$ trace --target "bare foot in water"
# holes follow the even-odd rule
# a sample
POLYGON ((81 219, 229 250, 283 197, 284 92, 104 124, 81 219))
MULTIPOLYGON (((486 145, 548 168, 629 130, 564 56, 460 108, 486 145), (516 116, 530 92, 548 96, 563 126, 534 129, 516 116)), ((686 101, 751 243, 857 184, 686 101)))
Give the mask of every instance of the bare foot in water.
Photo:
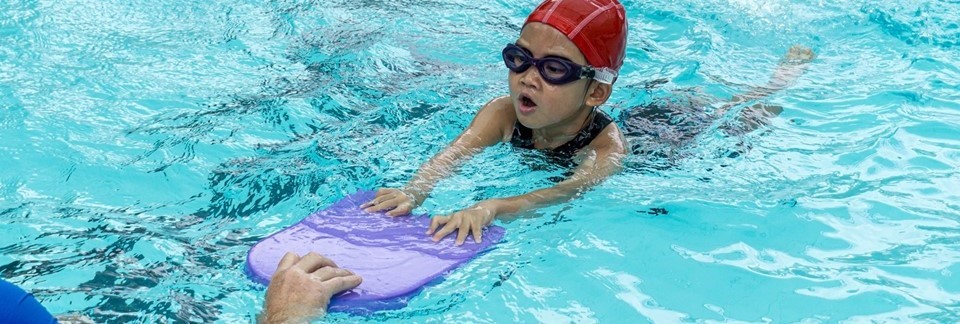
MULTIPOLYGON (((802 45, 795 45, 790 48, 773 73, 770 80, 766 85, 754 88, 746 94, 735 96, 732 101, 720 109, 721 113, 734 106, 752 100, 759 100, 794 84, 797 79, 803 74, 816 55, 810 48, 802 45)), ((738 118, 740 125, 736 127, 725 128, 735 134, 743 134, 754 130, 768 123, 769 119, 777 116, 783 111, 782 107, 759 102, 743 109, 738 118)))
POLYGON ((808 47, 798 44, 793 46, 789 49, 787 54, 784 60, 795 64, 808 63, 812 61, 815 57, 815 53, 808 47))
POLYGON ((815 57, 815 53, 808 47, 801 45, 795 45, 790 48, 785 56, 780 62, 771 79, 767 86, 772 90, 771 92, 783 89, 793 84, 796 80, 806 69, 808 65, 815 57))

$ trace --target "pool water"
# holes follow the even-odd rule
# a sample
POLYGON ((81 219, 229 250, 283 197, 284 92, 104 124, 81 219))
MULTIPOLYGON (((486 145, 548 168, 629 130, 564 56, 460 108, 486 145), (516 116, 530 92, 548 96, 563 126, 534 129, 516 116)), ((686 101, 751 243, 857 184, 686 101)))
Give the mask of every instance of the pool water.
MULTIPOLYGON (((43 1, 14 0, 0 3, 0 276, 30 291, 55 314, 82 314, 100 322, 250 322, 263 304, 263 287, 248 280, 243 271, 246 252, 255 242, 356 190, 401 185, 425 161, 459 134, 482 104, 508 92, 499 50, 517 37, 522 22, 537 1, 346 1, 43 1)), ((630 156, 624 171, 574 201, 527 214, 534 217, 503 224, 509 232, 499 245, 411 299, 407 308, 361 317, 333 314, 325 320, 351 322, 839 322, 960 322, 960 26, 960 3, 953 1, 624 0, 631 26, 627 59, 610 102, 602 108, 615 117, 682 95, 723 100, 766 82, 791 44, 806 44, 819 56, 793 86, 762 101, 785 110, 757 131, 733 135, 716 126, 735 119, 739 107, 682 143, 642 139, 665 154, 630 156)), ((568 171, 537 154, 502 145, 487 150, 438 187, 420 211, 441 214, 467 207, 477 200, 520 194, 549 185, 568 171)))

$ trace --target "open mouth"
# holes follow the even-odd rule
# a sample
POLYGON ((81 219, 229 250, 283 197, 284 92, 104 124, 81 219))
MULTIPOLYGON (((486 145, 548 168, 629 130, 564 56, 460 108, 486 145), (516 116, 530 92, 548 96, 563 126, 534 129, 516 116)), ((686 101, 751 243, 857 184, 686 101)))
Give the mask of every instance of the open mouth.
POLYGON ((519 112, 523 114, 530 114, 537 110, 537 105, 535 101, 534 101, 529 97, 525 95, 520 95, 519 100, 519 112))

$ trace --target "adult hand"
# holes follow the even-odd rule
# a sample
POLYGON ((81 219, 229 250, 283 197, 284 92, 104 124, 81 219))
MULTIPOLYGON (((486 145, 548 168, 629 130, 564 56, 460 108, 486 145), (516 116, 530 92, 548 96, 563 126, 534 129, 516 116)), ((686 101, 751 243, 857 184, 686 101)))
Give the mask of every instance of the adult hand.
POLYGON ((361 283, 362 279, 348 270, 339 268, 332 260, 312 252, 302 257, 292 253, 288 253, 282 258, 274 275, 267 289, 264 311, 261 315, 260 321, 264 323, 306 323, 316 317, 324 316, 331 297, 336 294, 356 287, 361 283))
POLYGON ((463 244, 471 233, 476 243, 480 243, 482 238, 482 232, 484 227, 492 223, 496 216, 498 211, 497 202, 488 200, 479 203, 474 206, 446 216, 434 216, 431 220, 430 226, 426 234, 433 235, 433 241, 437 242, 455 231, 459 229, 455 243, 458 247, 463 244))
POLYGON ((413 197, 402 190, 391 188, 382 188, 378 190, 374 199, 359 206, 367 212, 376 212, 388 210, 387 215, 392 217, 396 216, 407 215, 417 206, 417 202, 413 198, 413 197))

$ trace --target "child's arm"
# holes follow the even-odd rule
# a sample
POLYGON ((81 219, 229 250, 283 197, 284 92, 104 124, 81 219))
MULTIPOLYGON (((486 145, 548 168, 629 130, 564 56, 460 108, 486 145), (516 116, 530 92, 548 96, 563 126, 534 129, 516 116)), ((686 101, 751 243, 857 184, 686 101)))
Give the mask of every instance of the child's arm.
POLYGON ((468 128, 461 133, 450 145, 421 166, 405 187, 401 189, 389 188, 379 188, 375 199, 360 206, 367 212, 374 212, 389 210, 387 216, 394 216, 407 215, 427 198, 438 181, 448 176, 462 163, 484 148, 495 144, 503 140, 512 128, 511 105, 508 97, 493 99, 479 111, 468 128))
POLYGON ((430 227, 426 234, 433 234, 433 240, 437 241, 459 229, 455 244, 462 245, 471 233, 476 242, 480 242, 482 229, 498 217, 502 218, 529 210, 566 201, 575 197, 582 192, 599 183, 621 169, 623 159, 626 155, 626 141, 616 124, 610 124, 601 135, 594 139, 586 150, 588 154, 576 169, 572 177, 552 187, 538 190, 519 196, 497 199, 484 200, 471 207, 447 216, 436 216, 432 218, 430 227))
POLYGON ((498 217, 502 218, 513 216, 518 213, 568 201, 588 189, 600 183, 610 176, 622 170, 622 163, 627 151, 625 139, 617 126, 611 123, 604 132, 591 143, 583 160, 574 171, 571 177, 551 187, 541 189, 519 196, 499 199, 498 217))

